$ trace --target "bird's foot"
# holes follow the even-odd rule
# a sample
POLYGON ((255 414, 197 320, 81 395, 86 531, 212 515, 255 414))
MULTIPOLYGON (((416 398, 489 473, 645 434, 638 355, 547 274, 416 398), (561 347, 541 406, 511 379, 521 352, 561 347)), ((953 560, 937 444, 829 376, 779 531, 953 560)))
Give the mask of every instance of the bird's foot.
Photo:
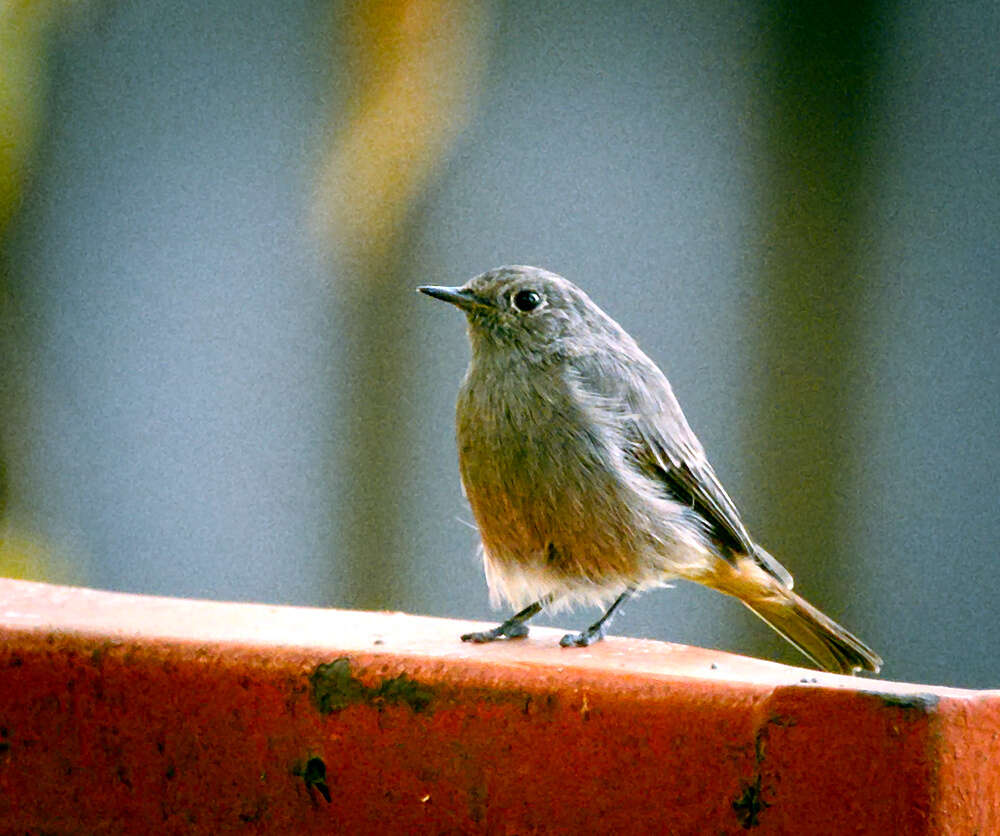
POLYGON ((587 647, 599 641, 604 638, 604 628, 595 629, 592 627, 580 633, 572 633, 564 635, 560 640, 560 646, 565 647, 587 647))
POLYGON ((462 642, 486 643, 502 639, 514 639, 527 637, 529 630, 528 626, 522 623, 515 623, 505 622, 490 630, 469 633, 461 636, 462 642))

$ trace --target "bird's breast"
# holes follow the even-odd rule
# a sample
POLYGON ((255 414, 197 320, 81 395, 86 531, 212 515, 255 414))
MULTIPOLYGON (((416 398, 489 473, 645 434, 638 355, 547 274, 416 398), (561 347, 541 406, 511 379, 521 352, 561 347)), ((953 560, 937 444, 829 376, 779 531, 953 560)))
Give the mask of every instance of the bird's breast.
POLYGON ((490 374, 472 367, 463 384, 457 406, 457 437, 462 481, 489 557, 498 562, 550 567, 554 571, 601 575, 601 561, 620 563, 628 543, 631 520, 613 429, 594 419, 569 382, 554 372, 516 369, 490 374))

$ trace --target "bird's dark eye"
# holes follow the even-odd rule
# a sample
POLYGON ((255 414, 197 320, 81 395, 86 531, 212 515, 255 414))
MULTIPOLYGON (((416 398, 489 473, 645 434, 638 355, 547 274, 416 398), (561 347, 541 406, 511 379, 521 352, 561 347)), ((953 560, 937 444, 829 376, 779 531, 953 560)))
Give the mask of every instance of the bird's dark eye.
POLYGON ((529 312, 538 308, 542 301, 540 294, 533 290, 520 290, 514 295, 513 300, 514 307, 520 311, 525 312, 529 312))

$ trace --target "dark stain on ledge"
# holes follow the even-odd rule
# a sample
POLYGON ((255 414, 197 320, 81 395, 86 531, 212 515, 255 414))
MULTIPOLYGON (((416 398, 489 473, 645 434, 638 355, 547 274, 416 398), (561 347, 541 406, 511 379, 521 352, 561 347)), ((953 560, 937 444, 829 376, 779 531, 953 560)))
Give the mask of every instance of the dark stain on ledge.
POLYGON ((760 822, 760 814, 771 805, 763 799, 761 784, 762 784, 762 776, 758 771, 752 783, 745 783, 741 795, 731 803, 742 827, 747 830, 759 826, 760 822))
POLYGON ((424 711, 431 704, 434 694, 430 688, 409 678, 405 673, 383 680, 375 686, 369 687, 352 675, 350 658, 342 657, 330 663, 318 665, 309 678, 313 705, 324 715, 359 703, 369 704, 380 708, 390 704, 404 704, 415 712, 424 711))
POLYGON ((744 782, 740 793, 732 803, 732 807, 742 828, 748 830, 760 825, 760 816, 772 804, 764 800, 762 765, 766 757, 766 750, 771 726, 790 727, 797 725, 794 718, 773 714, 757 729, 754 739, 754 753, 755 767, 752 781, 744 782))
POLYGON ((866 690, 863 693, 876 697, 886 706, 908 710, 914 710, 927 714, 932 712, 937 708, 939 701, 938 695, 926 692, 920 692, 904 694, 866 690))
POLYGON ((301 777, 310 792, 314 790, 320 793, 327 803, 331 803, 331 794, 327 780, 327 771, 325 763, 320 757, 311 757, 302 765, 297 765, 293 770, 293 774, 301 777))

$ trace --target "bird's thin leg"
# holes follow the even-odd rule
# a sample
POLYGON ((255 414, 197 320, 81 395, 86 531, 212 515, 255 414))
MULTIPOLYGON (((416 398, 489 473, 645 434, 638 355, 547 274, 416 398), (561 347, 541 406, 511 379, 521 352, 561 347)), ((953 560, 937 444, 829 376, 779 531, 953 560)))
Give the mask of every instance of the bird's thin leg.
POLYGON ((529 630, 526 622, 541 611, 543 607, 553 600, 553 596, 548 596, 529 605, 496 627, 490 630, 465 634, 460 637, 463 642, 484 643, 504 638, 510 639, 527 637, 529 630))
POLYGON ((564 635, 560 641, 560 645, 564 647, 583 647, 588 646, 602 639, 611 623, 619 607, 634 594, 635 588, 629 587, 613 602, 601 618, 581 633, 564 635))

